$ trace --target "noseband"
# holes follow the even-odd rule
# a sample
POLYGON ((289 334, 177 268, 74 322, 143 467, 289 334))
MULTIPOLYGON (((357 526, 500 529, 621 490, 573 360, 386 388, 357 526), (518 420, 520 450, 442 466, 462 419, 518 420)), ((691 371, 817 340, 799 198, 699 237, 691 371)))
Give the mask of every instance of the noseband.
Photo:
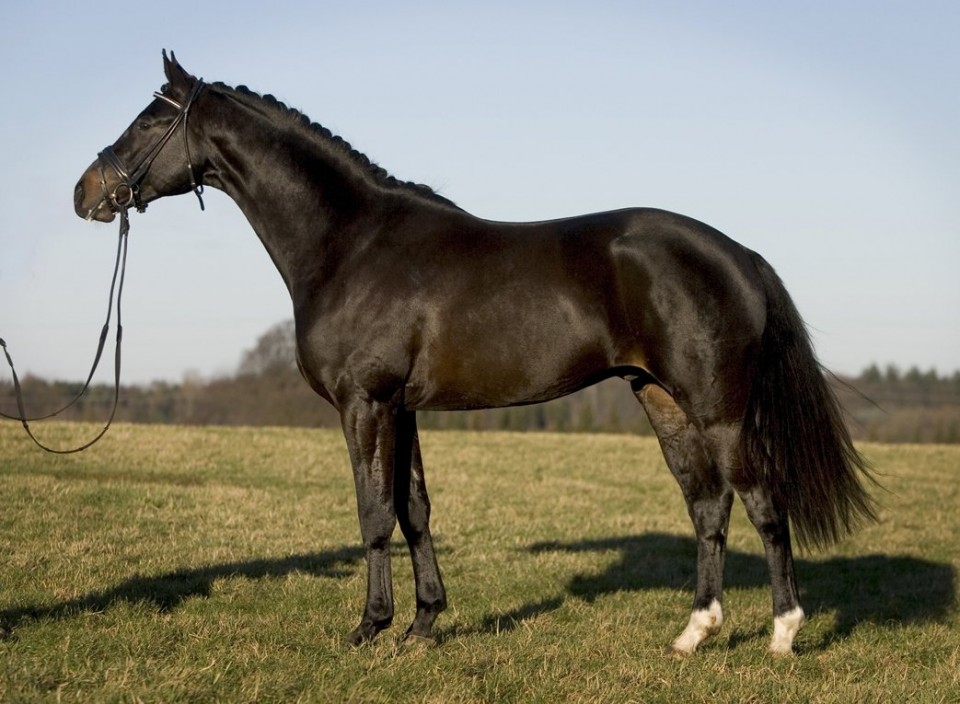
POLYGON ((160 92, 155 92, 154 96, 176 108, 179 112, 163 134, 134 169, 129 171, 110 145, 98 153, 98 165, 103 197, 89 212, 88 219, 103 202, 113 211, 124 213, 132 205, 140 212, 144 212, 147 206, 141 201, 140 186, 158 155, 182 122, 184 149, 192 189, 198 198, 202 210, 204 209, 202 184, 197 184, 190 154, 187 132, 187 122, 190 110, 205 84, 202 79, 198 79, 184 104, 160 92), (105 167, 111 168, 119 178, 119 183, 111 190, 107 187, 105 167))

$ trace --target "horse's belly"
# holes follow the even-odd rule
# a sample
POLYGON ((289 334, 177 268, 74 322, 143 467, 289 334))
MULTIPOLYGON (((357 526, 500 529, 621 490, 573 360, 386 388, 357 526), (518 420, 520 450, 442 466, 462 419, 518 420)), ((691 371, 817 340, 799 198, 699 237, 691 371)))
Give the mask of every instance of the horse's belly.
POLYGON ((426 345, 415 362, 405 390, 405 403, 409 408, 440 410, 467 410, 542 402, 576 391, 603 378, 611 365, 601 336, 577 334, 567 326, 559 326, 554 330, 492 327, 463 332, 456 344, 426 345))

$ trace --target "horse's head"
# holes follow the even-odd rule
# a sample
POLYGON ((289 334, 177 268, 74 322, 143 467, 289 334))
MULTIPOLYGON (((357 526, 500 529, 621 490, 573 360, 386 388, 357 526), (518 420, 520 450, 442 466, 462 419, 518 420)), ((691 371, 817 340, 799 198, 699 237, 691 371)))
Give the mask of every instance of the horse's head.
POLYGON ((172 52, 169 58, 164 50, 163 55, 167 83, 151 102, 136 118, 113 145, 104 149, 82 175, 74 191, 75 212, 84 219, 111 222, 117 213, 132 206, 142 211, 148 202, 164 196, 185 193, 193 189, 200 196, 202 189, 195 177, 187 133, 187 121, 191 108, 202 90, 204 82, 190 75, 180 66, 172 52))

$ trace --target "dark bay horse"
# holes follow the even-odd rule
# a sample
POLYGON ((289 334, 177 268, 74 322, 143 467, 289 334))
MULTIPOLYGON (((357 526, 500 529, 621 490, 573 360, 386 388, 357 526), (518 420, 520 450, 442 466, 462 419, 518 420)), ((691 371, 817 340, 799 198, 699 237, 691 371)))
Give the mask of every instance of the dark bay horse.
POLYGON ((764 544, 772 582, 774 626, 770 652, 788 654, 805 617, 798 601, 791 547, 791 526, 801 544, 823 547, 875 514, 865 486, 869 473, 852 443, 800 317, 778 277, 764 259, 699 221, 656 209, 630 209, 536 223, 500 223, 475 218, 425 187, 398 181, 326 130, 268 96, 197 80, 164 53, 167 83, 124 133, 81 176, 74 195, 77 214, 104 222, 161 197, 216 187, 237 201, 289 288, 294 310, 299 367, 308 384, 339 411, 355 478, 361 532, 368 564, 368 591, 362 619, 346 640, 358 645, 391 624, 394 615, 389 544, 397 522, 409 546, 415 574, 416 614, 406 637, 431 638, 435 620, 447 603, 429 529, 430 510, 416 426, 417 410, 501 407, 547 401, 614 375, 626 379, 650 418, 671 471, 680 484, 697 536, 697 586, 690 621, 671 648, 689 654, 721 627, 724 550, 734 492, 739 495, 764 544))

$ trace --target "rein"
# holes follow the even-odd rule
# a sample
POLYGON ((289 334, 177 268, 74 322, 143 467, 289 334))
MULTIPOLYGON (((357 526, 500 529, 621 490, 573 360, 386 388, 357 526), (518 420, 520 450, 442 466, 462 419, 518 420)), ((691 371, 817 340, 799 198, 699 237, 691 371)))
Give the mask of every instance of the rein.
POLYGON ((12 420, 19 420, 26 433, 37 446, 46 451, 55 454, 71 454, 85 450, 101 439, 106 433, 113 421, 118 406, 120 382, 122 330, 121 313, 121 300, 125 275, 129 222, 126 208, 121 208, 120 213, 120 226, 116 259, 111 283, 106 320, 100 334, 99 343, 91 369, 82 389, 72 400, 54 412, 40 416, 28 417, 26 413, 21 386, 11 355, 4 340, 0 337, 0 343, 11 371, 19 415, 15 416, 0 412, 0 417, 12 420), (108 334, 114 303, 114 293, 116 289, 116 307, 117 327, 115 347, 114 394, 112 409, 104 426, 94 438, 79 447, 68 449, 51 448, 37 439, 29 426, 29 422, 49 419, 58 415, 71 407, 86 394, 100 361, 108 334))
POLYGON ((204 211, 203 186, 197 183, 190 154, 186 125, 190 109, 204 86, 203 80, 198 79, 184 104, 159 92, 154 93, 155 97, 177 108, 179 113, 131 174, 110 146, 104 148, 98 155, 100 181, 104 196, 88 211, 87 220, 91 219, 98 208, 104 203, 114 212, 119 214, 120 221, 117 253, 110 288, 107 314, 91 369, 81 390, 72 400, 54 412, 41 416, 27 417, 20 381, 6 342, 0 337, 0 345, 11 370, 18 411, 16 416, 0 412, 0 417, 19 421, 30 439, 40 448, 53 454, 73 454, 89 448, 104 436, 113 422, 119 403, 122 337, 121 303, 126 267, 129 226, 128 208, 132 205, 140 212, 144 212, 147 206, 141 201, 140 186, 158 155, 179 126, 183 125, 184 149, 192 189, 204 211), (103 354, 115 301, 117 328, 115 344, 114 375, 114 394, 111 412, 103 427, 95 437, 78 447, 67 449, 52 448, 37 440, 28 422, 53 418, 76 404, 87 392, 103 354), (107 186, 105 169, 108 165, 120 179, 112 191, 107 186))

